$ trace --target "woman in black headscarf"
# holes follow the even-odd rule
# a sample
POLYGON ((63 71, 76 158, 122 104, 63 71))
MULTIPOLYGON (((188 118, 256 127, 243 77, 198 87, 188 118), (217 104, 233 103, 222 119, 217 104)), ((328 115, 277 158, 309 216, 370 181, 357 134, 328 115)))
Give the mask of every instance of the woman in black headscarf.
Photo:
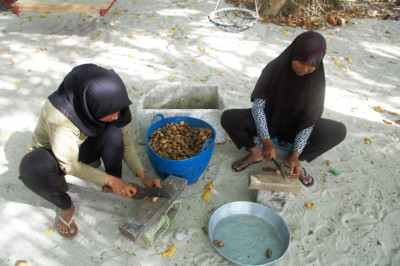
POLYGON ((264 159, 271 160, 276 157, 276 147, 284 147, 285 165, 290 168, 290 177, 297 178, 306 186, 311 186, 314 182, 312 176, 300 165, 300 161, 305 160, 309 162, 338 144, 345 138, 346 128, 342 123, 322 118, 325 92, 325 77, 323 59, 326 49, 325 39, 317 32, 310 31, 301 34, 276 58, 265 67, 252 93, 251 98, 253 105, 251 109, 235 109, 225 111, 221 118, 221 124, 239 150, 244 147, 250 152, 245 158, 235 161, 232 166, 235 171, 242 171, 252 164, 260 162, 264 159), (263 145, 261 150, 254 142, 255 135, 263 145))
POLYGON ((74 205, 66 192, 68 188, 64 176, 68 174, 103 185, 102 192, 113 192, 121 196, 134 197, 137 184, 129 183, 121 179, 122 173, 122 160, 126 163, 129 169, 138 176, 143 184, 148 187, 156 186, 161 188, 160 179, 150 179, 146 174, 135 151, 133 143, 125 127, 131 122, 130 101, 124 84, 118 75, 111 69, 106 69, 93 64, 86 64, 75 67, 65 78, 57 90, 49 96, 41 110, 38 123, 33 134, 28 153, 22 158, 20 166, 20 178, 28 188, 62 209, 61 214, 56 226, 57 231, 64 237, 74 237, 78 230, 74 218, 74 205), (101 158, 105 168, 104 172, 97 169, 101 163, 101 158))

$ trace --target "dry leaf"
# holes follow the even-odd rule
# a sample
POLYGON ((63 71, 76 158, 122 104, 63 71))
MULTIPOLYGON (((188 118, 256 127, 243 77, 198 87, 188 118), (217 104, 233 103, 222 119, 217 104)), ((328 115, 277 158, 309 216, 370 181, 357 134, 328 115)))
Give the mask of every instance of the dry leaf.
POLYGON ((207 201, 211 198, 211 194, 209 190, 205 190, 202 195, 201 198, 202 200, 207 201))
POLYGON ((369 56, 373 59, 377 59, 377 57, 373 55, 369 56))
POLYGON ((20 85, 19 84, 19 82, 17 81, 13 81, 12 84, 16 86, 20 85))
POLYGON ((307 209, 315 209, 315 205, 312 203, 307 203, 306 206, 307 209))
POLYGON ((203 52, 205 50, 204 47, 200 46, 198 46, 198 50, 201 52, 203 52))
POLYGON ((335 64, 339 67, 343 67, 343 65, 337 60, 336 59, 335 64))
POLYGON ((18 260, 15 262, 15 266, 28 266, 28 264, 26 260, 18 260))
POLYGON ((384 119, 382 121, 386 124, 391 125, 392 123, 384 119))
POLYGON ((132 86, 132 88, 134 91, 138 91, 140 89, 136 86, 132 86))
POLYGON ((400 115, 397 113, 388 111, 388 113, 395 117, 399 117, 400 115))
POLYGON ((145 96, 146 94, 147 93, 143 92, 142 91, 141 96, 145 96))
POLYGON ((180 26, 179 29, 180 30, 184 30, 186 28, 184 26, 180 26))
POLYGON ((331 165, 331 161, 330 160, 326 160, 326 163, 329 167, 331 165))
POLYGON ((32 53, 38 53, 42 51, 42 50, 43 49, 39 48, 32 53))
POLYGON ((242 75, 245 77, 249 77, 249 75, 245 74, 242 75))
POLYGON ((41 18, 46 18, 47 17, 52 13, 48 12, 44 12, 46 13, 39 14, 38 17, 41 18))
POLYGON ((365 144, 370 144, 373 142, 371 140, 366 137, 364 137, 364 140, 365 144))
POLYGON ((376 112, 384 112, 384 110, 379 106, 375 106, 374 109, 376 112))
POLYGON ((174 74, 170 74, 170 76, 168 78, 169 81, 172 81, 174 77, 174 74))
POLYGON ((201 80, 199 81, 205 82, 209 81, 208 80, 207 76, 206 78, 199 79, 201 80))
POLYGON ((400 120, 396 120, 395 123, 400 125, 400 120))
POLYGON ((214 189, 215 184, 212 180, 212 182, 210 182, 206 185, 204 186, 204 190, 210 190, 214 189))
POLYGON ((335 60, 339 59, 335 56, 331 56, 331 59, 335 60))
POLYGON ((16 63, 14 61, 10 59, 9 61, 11 65, 14 65, 16 63))
POLYGON ((218 74, 222 74, 224 71, 221 69, 217 68, 216 70, 218 74))
POLYGON ((174 245, 170 245, 168 248, 168 249, 163 252, 162 253, 162 257, 166 258, 170 258, 170 257, 174 256, 177 247, 174 245))
POLYGON ((286 30, 281 30, 281 31, 285 36, 289 36, 289 32, 285 31, 286 30))
POLYGON ((345 60, 349 61, 347 62, 352 62, 352 59, 348 57, 345 57, 345 60))
POLYGON ((369 129, 369 125, 368 125, 364 123, 362 123, 362 126, 368 127, 369 129))
POLYGON ((50 229, 46 229, 42 231, 46 234, 50 234, 54 232, 56 230, 52 228, 48 228, 50 229))
POLYGON ((174 34, 176 30, 175 28, 172 28, 170 31, 171 34, 174 34))
POLYGON ((141 17, 141 14, 137 14, 136 17, 138 19, 142 18, 141 17))

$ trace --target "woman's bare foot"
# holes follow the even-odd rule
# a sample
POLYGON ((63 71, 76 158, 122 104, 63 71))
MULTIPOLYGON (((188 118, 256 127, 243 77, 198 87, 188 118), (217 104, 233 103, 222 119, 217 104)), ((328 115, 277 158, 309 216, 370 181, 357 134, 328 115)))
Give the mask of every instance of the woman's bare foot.
POLYGON ((232 165, 233 170, 237 171, 237 172, 245 170, 247 167, 253 164, 261 162, 264 159, 260 150, 256 145, 255 147, 249 150, 249 154, 245 157, 241 159, 235 161, 232 165))
POLYGON ((72 202, 70 208, 66 210, 62 210, 60 217, 56 225, 56 229, 58 233, 62 236, 66 238, 71 238, 73 237, 77 234, 78 230, 76 222, 75 224, 74 215, 74 205, 72 202))

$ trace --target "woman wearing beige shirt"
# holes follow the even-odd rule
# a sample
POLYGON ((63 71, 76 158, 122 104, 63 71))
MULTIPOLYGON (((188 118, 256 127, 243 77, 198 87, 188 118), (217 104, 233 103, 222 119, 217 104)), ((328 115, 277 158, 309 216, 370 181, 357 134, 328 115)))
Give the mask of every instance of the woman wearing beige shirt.
POLYGON ((122 160, 126 163, 129 169, 140 178, 142 183, 148 187, 156 186, 161 188, 160 179, 152 179, 147 176, 135 151, 133 143, 125 127, 131 122, 130 103, 125 86, 120 78, 113 70, 103 68, 93 64, 86 64, 75 67, 65 78, 57 90, 49 96, 41 110, 38 123, 33 134, 29 153, 25 155, 20 164, 20 178, 29 189, 51 202, 63 210, 56 226, 57 231, 64 237, 74 237, 78 230, 74 218, 74 205, 69 196, 58 181, 68 174, 103 185, 103 192, 113 192, 120 196, 134 197, 136 191, 135 184, 129 183, 121 179, 122 173, 122 160), (105 172, 99 170, 91 166, 94 162, 98 162, 101 157, 103 161, 105 172))

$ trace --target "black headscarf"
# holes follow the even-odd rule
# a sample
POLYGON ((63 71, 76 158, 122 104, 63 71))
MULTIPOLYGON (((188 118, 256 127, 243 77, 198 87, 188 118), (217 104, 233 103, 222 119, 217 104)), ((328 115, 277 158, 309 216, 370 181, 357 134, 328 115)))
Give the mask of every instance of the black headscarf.
POLYGON ((251 96, 251 102, 256 98, 260 98, 266 100, 267 104, 265 109, 270 137, 279 137, 279 141, 285 141, 293 143, 295 136, 302 130, 316 123, 323 113, 325 92, 325 76, 323 63, 323 59, 326 49, 326 43, 324 38, 320 33, 309 31, 299 35, 279 56, 272 61, 264 68, 260 77, 251 96), (308 62, 315 66, 316 70, 309 74, 302 76, 298 76, 292 68, 292 60, 308 62))
POLYGON ((129 106, 132 102, 129 100, 125 85, 119 76, 111 69, 106 69, 93 64, 85 64, 74 67, 72 70, 64 79, 57 90, 48 97, 51 103, 85 134, 90 137, 97 136, 105 128, 105 122, 98 120, 119 111, 119 118, 111 123, 119 127, 123 127, 131 122, 131 114, 129 106))

